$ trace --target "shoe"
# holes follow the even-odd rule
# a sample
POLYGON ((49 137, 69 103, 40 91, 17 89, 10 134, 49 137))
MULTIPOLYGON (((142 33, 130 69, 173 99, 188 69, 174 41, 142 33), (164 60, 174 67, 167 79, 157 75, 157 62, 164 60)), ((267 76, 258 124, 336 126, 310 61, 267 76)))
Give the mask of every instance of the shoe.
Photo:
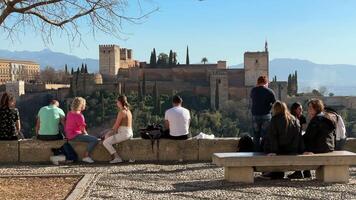
POLYGON ((289 179, 303 179, 303 175, 301 171, 295 171, 295 172, 287 176, 289 179))
POLYGON ((90 163, 94 163, 94 160, 90 157, 86 157, 82 159, 83 162, 90 163))
POLYGON ((311 178, 311 174, 310 170, 307 170, 303 171, 304 178, 311 178))
POLYGON ((115 158, 108 163, 112 164, 121 163, 124 161, 119 157, 116 157, 118 158, 115 158))

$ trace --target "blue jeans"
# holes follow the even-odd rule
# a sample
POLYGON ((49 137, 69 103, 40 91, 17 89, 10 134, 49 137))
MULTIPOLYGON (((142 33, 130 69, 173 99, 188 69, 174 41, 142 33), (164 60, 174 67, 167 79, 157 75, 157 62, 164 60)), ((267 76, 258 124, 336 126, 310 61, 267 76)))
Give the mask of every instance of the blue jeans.
POLYGON ((253 127, 254 137, 253 135, 254 146, 255 152, 261 152, 263 151, 261 143, 261 139, 263 140, 267 133, 271 119, 271 114, 266 114, 268 115, 254 115, 253 118, 253 127))
POLYGON ((95 147, 98 143, 98 138, 94 137, 95 136, 80 134, 82 135, 78 135, 71 141, 83 142, 88 143, 87 150, 87 151, 89 154, 93 151, 95 147))

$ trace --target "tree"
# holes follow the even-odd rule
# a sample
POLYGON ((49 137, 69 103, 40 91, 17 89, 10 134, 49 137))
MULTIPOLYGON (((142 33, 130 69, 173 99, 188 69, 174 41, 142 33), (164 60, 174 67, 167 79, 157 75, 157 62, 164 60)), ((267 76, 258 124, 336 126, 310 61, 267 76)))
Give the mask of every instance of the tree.
POLYGON ((87 64, 85 64, 84 69, 84 73, 88 74, 88 71, 87 64))
POLYGON ((173 52, 171 49, 169 53, 168 65, 171 66, 173 65, 173 52))
POLYGON ((75 74, 74 73, 73 66, 71 69, 71 75, 75 74))
POLYGON ((80 71, 80 73, 84 73, 85 69, 84 68, 84 64, 82 63, 80 71))
POLYGON ((177 53, 175 52, 173 52, 173 65, 177 65, 177 53))
POLYGON ((167 66, 169 62, 169 58, 167 54, 163 53, 160 53, 158 57, 157 64, 157 66, 167 66))
POLYGON ((141 14, 138 16, 129 16, 125 14, 129 7, 129 0, 83 0, 79 1, 73 0, 43 0, 39 1, 21 0, 6 0, 0 2, 0 26, 8 37, 12 39, 17 39, 17 33, 20 33, 19 29, 31 29, 40 34, 44 42, 48 43, 52 41, 52 37, 56 32, 63 33, 67 36, 69 41, 81 40, 82 31, 88 32, 80 29, 84 26, 89 26, 94 36, 96 32, 101 32, 112 35, 119 38, 122 31, 122 26, 124 22, 133 23, 139 23, 146 19, 149 15, 158 10, 158 7, 149 11, 141 11, 140 1, 137 3, 141 14))
POLYGON ((142 85, 142 95, 145 96, 146 94, 146 77, 145 72, 143 72, 142 85))
POLYGON ((190 65, 189 56, 189 50, 187 45, 186 56, 186 65, 190 65))
POLYGON ((65 66, 65 73, 68 74, 68 68, 66 63, 65 66))
POLYGON ((333 97, 334 95, 335 94, 331 92, 330 94, 329 92, 329 97, 333 97))
POLYGON ((208 61, 209 60, 205 57, 203 57, 201 61, 201 63, 206 64, 208 61))

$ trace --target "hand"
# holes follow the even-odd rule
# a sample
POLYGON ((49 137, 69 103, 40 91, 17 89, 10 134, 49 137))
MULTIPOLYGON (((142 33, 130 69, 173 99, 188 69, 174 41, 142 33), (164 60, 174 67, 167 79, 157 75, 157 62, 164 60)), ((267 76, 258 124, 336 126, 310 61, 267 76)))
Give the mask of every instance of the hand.
POLYGON ((276 156, 278 154, 274 153, 268 153, 267 156, 276 156))
POLYGON ((303 155, 313 155, 315 153, 311 152, 304 152, 303 155))

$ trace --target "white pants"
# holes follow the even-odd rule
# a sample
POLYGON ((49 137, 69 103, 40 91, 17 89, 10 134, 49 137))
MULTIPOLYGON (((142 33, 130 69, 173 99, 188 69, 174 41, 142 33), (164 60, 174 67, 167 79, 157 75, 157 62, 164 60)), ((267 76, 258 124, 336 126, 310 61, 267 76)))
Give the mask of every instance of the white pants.
POLYGON ((104 140, 103 143, 104 146, 108 151, 111 155, 115 153, 116 153, 116 151, 114 147, 113 148, 113 144, 116 144, 127 140, 133 137, 133 133, 132 128, 124 127, 119 127, 117 134, 111 136, 104 140))

